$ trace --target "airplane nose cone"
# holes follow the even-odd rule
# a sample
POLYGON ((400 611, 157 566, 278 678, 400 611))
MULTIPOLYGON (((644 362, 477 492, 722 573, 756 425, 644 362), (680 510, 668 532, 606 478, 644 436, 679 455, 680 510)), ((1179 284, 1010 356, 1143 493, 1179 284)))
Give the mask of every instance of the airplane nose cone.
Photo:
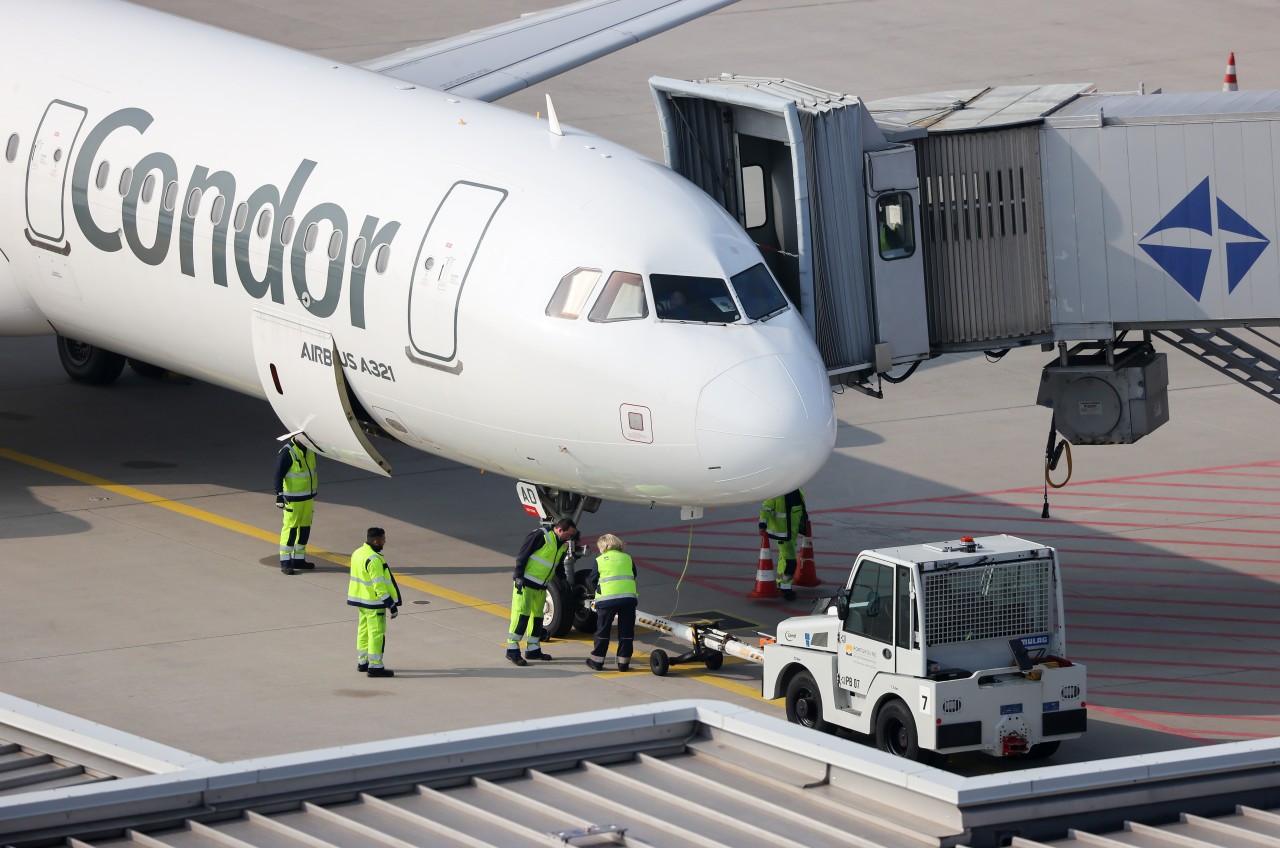
POLYGON ((764 497, 785 493, 807 482, 824 464, 834 446, 836 423, 828 379, 821 362, 796 354, 772 354, 745 361, 710 381, 701 392, 697 409, 696 428, 699 453, 724 495, 752 493, 764 497))

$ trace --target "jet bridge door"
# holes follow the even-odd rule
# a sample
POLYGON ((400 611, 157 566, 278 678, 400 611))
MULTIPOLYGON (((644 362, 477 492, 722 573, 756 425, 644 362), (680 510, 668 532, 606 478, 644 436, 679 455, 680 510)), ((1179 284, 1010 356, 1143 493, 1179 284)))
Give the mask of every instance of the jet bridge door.
POLYGON ((914 147, 900 145, 866 153, 868 243, 878 340, 889 345, 883 356, 877 354, 877 370, 885 370, 888 365, 919 360, 929 353, 928 325, 922 318, 926 313, 923 251, 919 249, 919 187, 914 147))
POLYGON ((269 312, 254 310, 252 331, 254 354, 259 378, 269 401, 288 432, 301 431, 319 453, 329 458, 385 476, 391 476, 391 466, 370 443, 361 429, 348 396, 348 387, 342 371, 341 358, 330 333, 326 330, 305 325, 269 312))

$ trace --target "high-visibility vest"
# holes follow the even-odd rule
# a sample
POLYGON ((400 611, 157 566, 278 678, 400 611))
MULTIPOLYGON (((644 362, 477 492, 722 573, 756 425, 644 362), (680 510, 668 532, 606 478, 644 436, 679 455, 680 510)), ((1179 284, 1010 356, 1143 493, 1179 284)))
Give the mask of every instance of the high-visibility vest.
POLYGON ((633 559, 622 551, 614 549, 599 555, 596 560, 596 566, 599 576, 598 585, 595 595, 596 601, 626 598, 638 598, 633 559))
POLYGON ((759 521, 766 523, 767 532, 772 536, 794 539, 800 533, 806 512, 802 490, 798 490, 801 500, 788 511, 786 505, 786 494, 765 500, 761 506, 759 521))
POLYGON ((543 546, 531 554, 526 563, 523 578, 538 587, 546 586, 558 562, 563 558, 565 543, 560 541, 553 530, 546 530, 543 546))
POLYGON ((379 552, 375 551, 369 544, 365 544, 351 555, 350 574, 347 602, 349 605, 374 609, 390 606, 390 601, 399 602, 399 593, 386 561, 379 552))
POLYGON ((293 443, 286 446, 292 460, 291 466, 284 476, 282 484, 287 501, 300 501, 314 498, 318 490, 318 478, 316 468, 316 457, 313 451, 293 443))

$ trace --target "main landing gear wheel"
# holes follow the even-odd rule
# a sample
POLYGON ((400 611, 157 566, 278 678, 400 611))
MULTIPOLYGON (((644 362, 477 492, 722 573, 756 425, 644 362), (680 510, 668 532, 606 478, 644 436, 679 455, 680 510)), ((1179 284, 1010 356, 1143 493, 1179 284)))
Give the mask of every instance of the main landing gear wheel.
POLYGON ((59 356, 62 365, 67 374, 75 381, 92 385, 106 385, 116 380, 122 372, 126 361, 124 356, 117 354, 59 335, 57 341, 59 356))

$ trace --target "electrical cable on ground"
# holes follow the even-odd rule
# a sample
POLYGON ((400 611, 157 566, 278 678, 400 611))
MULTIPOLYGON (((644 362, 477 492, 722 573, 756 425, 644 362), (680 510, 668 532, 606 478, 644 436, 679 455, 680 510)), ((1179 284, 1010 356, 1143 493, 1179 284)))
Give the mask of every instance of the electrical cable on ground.
POLYGON ((691 558, 693 531, 693 522, 690 520, 689 529, 689 534, 685 564, 675 586, 676 594, 676 599, 671 612, 666 616, 669 618, 674 618, 679 603, 680 595, 680 588, 688 567, 691 558))

